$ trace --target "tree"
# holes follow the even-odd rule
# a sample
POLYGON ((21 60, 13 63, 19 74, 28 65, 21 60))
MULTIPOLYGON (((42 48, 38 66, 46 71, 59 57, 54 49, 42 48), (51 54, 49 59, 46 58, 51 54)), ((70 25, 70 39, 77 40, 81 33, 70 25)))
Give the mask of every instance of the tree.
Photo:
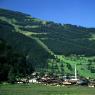
POLYGON ((12 66, 8 74, 8 81, 13 84, 14 82, 15 84, 16 78, 15 73, 13 68, 12 66))

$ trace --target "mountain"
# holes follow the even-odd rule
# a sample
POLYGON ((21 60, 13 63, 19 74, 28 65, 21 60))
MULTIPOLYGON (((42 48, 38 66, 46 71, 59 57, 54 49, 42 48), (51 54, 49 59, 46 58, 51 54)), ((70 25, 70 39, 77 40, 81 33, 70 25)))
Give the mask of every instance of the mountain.
POLYGON ((15 11, 0 9, 0 38, 4 40, 16 50, 24 54, 29 62, 33 64, 37 71, 44 71, 42 70, 49 72, 67 74, 74 74, 74 64, 77 64, 77 70, 79 75, 81 76, 90 77, 94 77, 95 73, 94 71, 95 69, 95 64, 94 66, 95 58, 95 34, 95 28, 88 28, 80 26, 68 24, 65 24, 55 23, 51 21, 46 21, 35 18, 27 14, 15 11))

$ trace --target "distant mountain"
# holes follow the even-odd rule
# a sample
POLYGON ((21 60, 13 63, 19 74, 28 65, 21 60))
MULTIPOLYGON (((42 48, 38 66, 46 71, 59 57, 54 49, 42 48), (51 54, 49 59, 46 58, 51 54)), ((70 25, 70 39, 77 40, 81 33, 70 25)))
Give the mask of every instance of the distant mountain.
MULTIPOLYGON (((54 68, 56 67, 55 73, 56 72, 64 72, 65 74, 69 73, 73 74, 74 67, 73 67, 72 63, 78 63, 83 64, 83 62, 89 64, 94 62, 95 50, 95 28, 85 28, 85 27, 68 24, 65 24, 55 23, 51 21, 46 21, 35 18, 30 16, 30 15, 15 11, 6 10, 4 9, 0 9, 0 38, 8 42, 13 48, 22 53, 24 53, 27 58, 28 61, 33 64, 34 67, 38 68, 42 69, 46 69, 49 68, 48 71, 50 71, 50 68, 53 68, 48 66, 48 64, 51 66, 53 66, 48 63, 57 63, 55 64, 54 64, 54 68), (70 72, 70 69, 72 69, 72 72, 70 72), (80 63, 79 61, 80 59, 80 63)), ((92 68, 91 70, 92 67, 94 71, 94 65, 91 65, 89 71, 87 66, 85 67, 81 66, 78 66, 78 74, 82 76, 89 76, 82 72, 88 71, 90 75, 91 74, 94 75, 94 72, 91 72, 92 68), (79 69, 83 69, 82 71, 79 69)))

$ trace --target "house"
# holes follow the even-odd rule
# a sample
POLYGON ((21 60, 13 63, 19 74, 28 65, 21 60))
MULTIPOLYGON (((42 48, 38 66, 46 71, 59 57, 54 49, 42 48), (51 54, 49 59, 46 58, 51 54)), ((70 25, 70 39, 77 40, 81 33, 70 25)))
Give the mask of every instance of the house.
POLYGON ((29 83, 38 83, 37 78, 31 78, 33 79, 29 79, 29 83))

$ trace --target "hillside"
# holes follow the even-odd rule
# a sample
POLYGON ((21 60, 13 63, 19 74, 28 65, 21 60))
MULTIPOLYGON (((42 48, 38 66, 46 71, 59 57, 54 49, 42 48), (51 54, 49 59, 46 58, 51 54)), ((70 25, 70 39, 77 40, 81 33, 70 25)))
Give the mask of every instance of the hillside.
POLYGON ((94 77, 95 73, 94 71, 95 69, 94 61, 95 61, 95 37, 95 29, 93 28, 87 28, 79 26, 69 24, 65 24, 55 23, 51 21, 46 21, 35 18, 30 16, 30 15, 19 12, 1 9, 0 10, 0 38, 1 38, 9 43, 13 48, 22 53, 23 52, 27 58, 28 61, 31 62, 33 61, 33 66, 40 70, 47 69, 48 72, 58 73, 67 74, 74 74, 74 68, 73 64, 79 64, 77 65, 78 73, 79 75, 84 76, 94 77), (51 55, 55 55, 55 60, 53 57, 53 60, 51 55))
MULTIPOLYGON (((38 39, 31 37, 28 36, 23 34, 19 29, 17 25, 16 25, 12 22, 12 18, 11 18, 13 15, 13 18, 17 17, 17 14, 20 18, 18 19, 22 18, 24 19, 20 13, 18 11, 16 15, 15 12, 6 11, 1 9, 0 12, 0 38, 4 40, 15 49, 15 50, 21 52, 19 53, 23 53, 26 56, 28 61, 33 64, 34 67, 39 68, 37 67, 41 66, 41 68, 45 68, 45 65, 47 65, 47 61, 49 57, 50 59, 51 55, 50 52, 46 46, 44 46, 44 44, 38 39), (10 20, 9 18, 10 16, 10 20), (44 56, 44 60, 43 58, 44 56)), ((25 15, 23 14, 23 16, 27 16, 25 15)))
POLYGON ((14 83, 17 78, 27 77, 25 76, 30 75, 31 75, 31 74, 34 70, 33 65, 28 62, 26 62, 26 58, 22 52, 22 54, 17 51, 11 47, 7 42, 6 44, 6 41, 0 39, 0 83, 3 81, 8 81, 12 83, 14 83))

